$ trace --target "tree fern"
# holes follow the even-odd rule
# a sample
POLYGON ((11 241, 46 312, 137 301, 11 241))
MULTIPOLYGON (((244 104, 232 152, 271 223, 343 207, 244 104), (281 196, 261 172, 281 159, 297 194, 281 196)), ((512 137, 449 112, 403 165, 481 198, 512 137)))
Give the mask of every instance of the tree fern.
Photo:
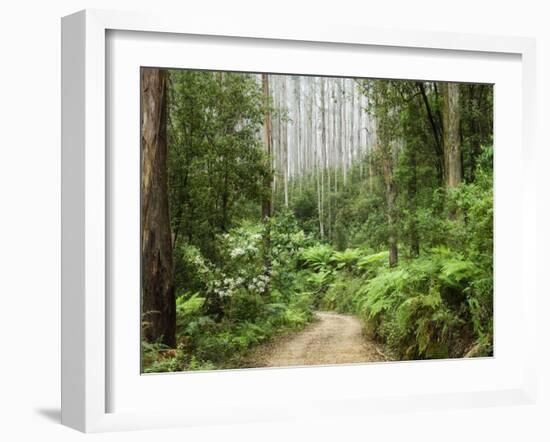
POLYGON ((315 246, 305 249, 301 252, 299 259, 304 267, 312 269, 318 271, 323 270, 328 267, 333 251, 332 247, 324 244, 320 244, 315 246))
POLYGON ((330 259, 337 269, 342 270, 340 269, 348 270, 352 270, 355 265, 361 257, 361 251, 358 249, 346 249, 345 251, 339 252, 334 252, 330 259))

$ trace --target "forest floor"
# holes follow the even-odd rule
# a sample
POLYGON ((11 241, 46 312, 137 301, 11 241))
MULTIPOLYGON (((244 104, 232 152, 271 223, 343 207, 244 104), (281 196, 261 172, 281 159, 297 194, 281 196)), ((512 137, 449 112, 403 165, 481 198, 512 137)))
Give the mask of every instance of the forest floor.
POLYGON ((276 367, 314 365, 349 364, 354 363, 377 362, 387 360, 375 344, 364 335, 362 325, 359 319, 353 316, 329 312, 316 312, 316 321, 308 326, 301 332, 287 335, 257 349, 252 356, 249 367, 276 367))

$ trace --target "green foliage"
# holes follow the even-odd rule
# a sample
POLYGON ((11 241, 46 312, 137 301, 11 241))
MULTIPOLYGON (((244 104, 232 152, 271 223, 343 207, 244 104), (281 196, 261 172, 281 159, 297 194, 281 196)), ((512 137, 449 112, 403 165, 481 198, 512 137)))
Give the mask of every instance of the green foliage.
POLYGON ((309 275, 306 280, 308 284, 308 289, 313 293, 317 295, 326 290, 327 287, 332 277, 332 273, 329 271, 321 271, 317 272, 313 272, 309 273, 309 275))
POLYGON ((196 317, 200 317, 206 298, 200 296, 198 292, 189 296, 185 293, 176 298, 176 332, 179 337, 189 331, 190 324, 192 324, 196 317))
POLYGON ((282 213, 271 218, 268 225, 245 221, 216 237, 216 255, 220 258, 217 262, 209 260, 193 245, 180 243, 175 252, 175 258, 191 278, 186 284, 193 287, 193 291, 182 289, 177 290, 176 308, 178 349, 168 349, 144 343, 144 372, 151 372, 240 367, 251 348, 270 339, 277 333, 302 328, 313 319, 312 309, 318 292, 324 290, 328 284, 328 276, 308 270, 296 272, 300 254, 313 243, 298 227, 291 214, 282 213), (269 228, 271 257, 269 269, 265 267, 263 241, 265 228, 269 228))
POLYGON ((361 278, 347 274, 338 274, 333 283, 328 288, 320 303, 321 310, 334 310, 340 313, 355 313, 361 309, 360 305, 364 300, 361 292, 364 287, 365 281, 361 278))
POLYGON ((300 257, 300 261, 304 267, 310 268, 316 271, 321 271, 329 267, 333 251, 332 246, 325 244, 318 244, 318 245, 305 249, 301 253, 300 257))
POLYGON ((258 212, 264 189, 262 182, 268 171, 259 133, 262 127, 264 106, 261 88, 252 75, 234 73, 179 70, 170 72, 168 142, 169 199, 172 228, 176 241, 182 240, 197 247, 205 257, 212 261, 220 260, 216 253, 216 236, 227 232, 236 222, 258 212))
POLYGON ((430 292, 407 298, 398 308, 389 335, 390 345, 397 349, 403 357, 411 359, 420 357, 433 358, 443 358, 451 356, 458 356, 450 353, 450 349, 454 348, 455 331, 461 323, 460 318, 453 313, 443 302, 440 293, 434 287, 430 292))
POLYGON ((335 251, 330 260, 336 267, 336 269, 340 270, 344 270, 351 271, 356 265, 361 256, 361 251, 357 249, 349 249, 349 248, 342 252, 335 251))
POLYGON ((491 355, 492 329, 492 297, 486 295, 493 289, 479 281, 489 282, 490 278, 480 280, 481 270, 462 255, 445 248, 439 248, 392 269, 381 264, 381 254, 371 255, 364 261, 379 262, 378 270, 358 276, 337 276, 328 289, 321 303, 321 307, 359 315, 364 319, 367 330, 375 337, 385 343, 394 356, 401 359, 456 357, 463 356, 474 341, 478 343, 477 355, 491 355))
POLYGON ((295 330, 303 327, 313 319, 312 307, 313 303, 313 297, 310 293, 304 292, 294 298, 288 309, 285 310, 283 320, 287 328, 295 330))
POLYGON ((368 255, 360 257, 357 262, 357 267, 360 271, 369 275, 370 276, 374 276, 378 270, 388 263, 389 255, 389 251, 383 251, 378 253, 368 255))
POLYGON ((181 370, 181 363, 179 359, 180 353, 176 350, 171 349, 159 343, 152 344, 144 341, 142 343, 142 358, 143 372, 148 373, 152 373, 176 371, 181 370))
POLYGON ((439 277, 443 284, 453 288, 464 288, 465 284, 474 279, 478 276, 477 266, 473 262, 464 260, 459 258, 455 258, 444 261, 439 277))
POLYGON ((492 147, 487 147, 482 150, 482 156, 476 169, 476 177, 473 183, 465 183, 452 192, 448 204, 451 210, 457 210, 463 218, 455 223, 452 227, 461 234, 461 238, 467 246, 465 253, 477 259, 482 260, 484 265, 492 265, 493 239, 493 176, 492 169, 486 170, 482 164, 492 163, 492 147))

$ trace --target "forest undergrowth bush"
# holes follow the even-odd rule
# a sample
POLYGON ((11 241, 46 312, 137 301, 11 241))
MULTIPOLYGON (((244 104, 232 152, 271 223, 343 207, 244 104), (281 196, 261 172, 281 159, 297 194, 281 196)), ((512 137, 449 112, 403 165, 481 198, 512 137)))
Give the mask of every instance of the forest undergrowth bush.
POLYGON ((462 357, 475 347, 475 356, 492 355, 492 275, 479 267, 459 253, 445 248, 435 248, 412 260, 404 261, 396 268, 389 268, 386 260, 382 263, 382 254, 371 254, 358 259, 363 265, 344 271, 333 272, 332 282, 328 282, 320 304, 321 309, 356 314, 364 321, 367 333, 384 344, 395 359, 408 359, 462 357))
POLYGON ((297 271, 299 257, 305 247, 313 243, 296 224, 289 213, 283 213, 271 219, 269 225, 246 222, 220 236, 217 240, 219 261, 215 263, 204 257, 196 247, 188 245, 182 246, 178 253, 180 276, 187 278, 186 286, 194 289, 178 291, 176 299, 177 333, 178 348, 173 350, 156 343, 143 343, 143 368, 145 372, 193 370, 205 370, 215 368, 239 368, 251 348, 270 339, 276 334, 301 329, 313 319, 314 304, 324 286, 324 281, 319 272, 297 271), (265 261, 264 236, 268 227, 270 242, 269 259, 265 261))

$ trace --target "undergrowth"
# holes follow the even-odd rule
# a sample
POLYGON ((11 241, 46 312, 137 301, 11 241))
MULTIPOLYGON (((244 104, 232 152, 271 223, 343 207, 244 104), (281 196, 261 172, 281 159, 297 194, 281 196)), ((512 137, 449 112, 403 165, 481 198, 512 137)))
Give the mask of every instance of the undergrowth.
POLYGON ((324 309, 358 315, 364 322, 367 332, 385 345, 396 359, 441 358, 471 356, 492 356, 492 275, 482 270, 462 255, 440 247, 409 261, 405 261, 395 268, 390 268, 376 258, 379 254, 365 256, 363 262, 371 262, 371 266, 365 266, 345 272, 333 272, 333 280, 328 285, 319 306, 324 309))

